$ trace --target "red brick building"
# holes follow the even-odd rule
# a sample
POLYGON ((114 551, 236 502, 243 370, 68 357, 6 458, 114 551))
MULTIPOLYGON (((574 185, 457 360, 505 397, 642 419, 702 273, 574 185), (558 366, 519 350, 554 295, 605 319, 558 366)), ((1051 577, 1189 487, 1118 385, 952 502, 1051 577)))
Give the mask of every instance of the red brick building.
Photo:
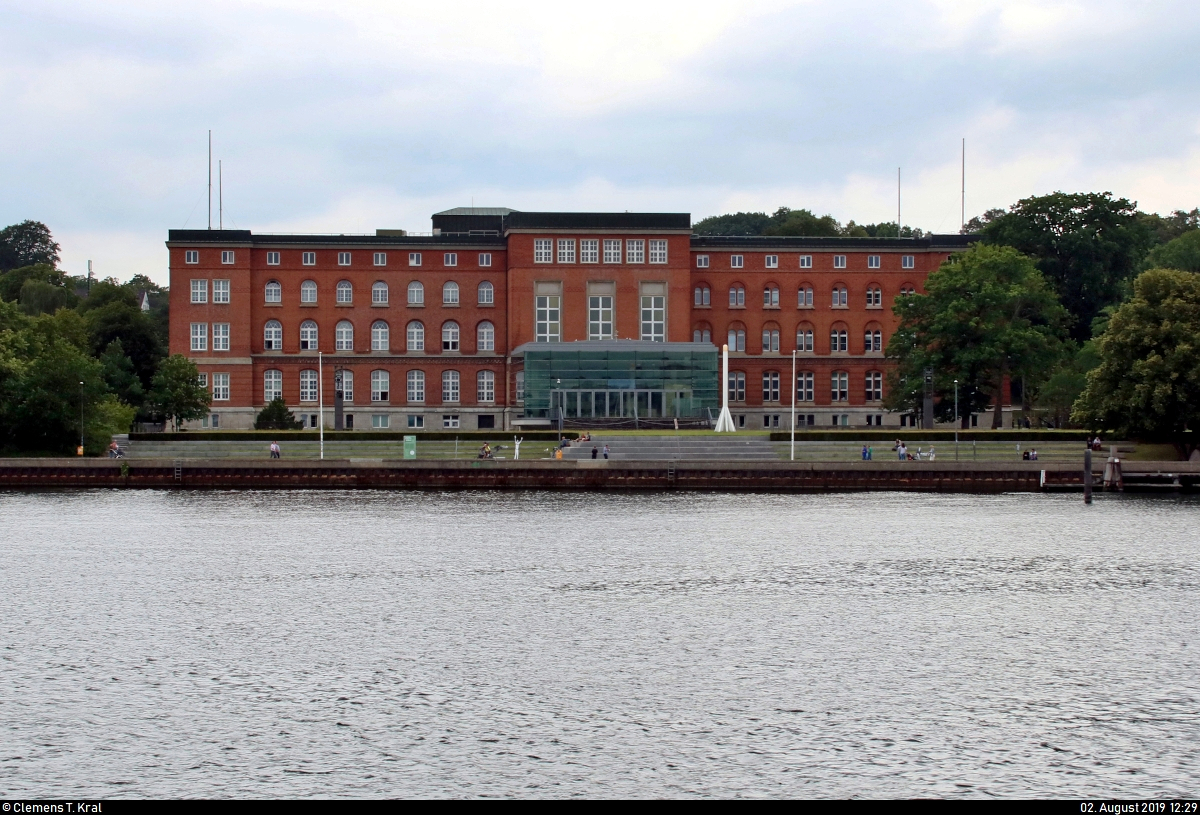
POLYGON ((903 419, 881 409, 886 367, 883 351, 896 324, 890 306, 900 292, 920 289, 928 273, 968 242, 962 235, 893 239, 692 236, 689 214, 605 213, 540 213, 464 207, 433 215, 433 234, 417 236, 382 229, 375 235, 256 235, 247 230, 174 230, 170 231, 171 351, 192 357, 213 394, 212 413, 193 427, 251 428, 256 412, 277 395, 311 426, 324 399, 326 427, 332 427, 335 380, 343 385, 345 422, 356 429, 506 428, 522 418, 522 360, 510 353, 524 343, 623 340, 729 343, 731 413, 745 428, 786 427, 790 419, 792 352, 797 349, 798 425, 899 425, 903 419))

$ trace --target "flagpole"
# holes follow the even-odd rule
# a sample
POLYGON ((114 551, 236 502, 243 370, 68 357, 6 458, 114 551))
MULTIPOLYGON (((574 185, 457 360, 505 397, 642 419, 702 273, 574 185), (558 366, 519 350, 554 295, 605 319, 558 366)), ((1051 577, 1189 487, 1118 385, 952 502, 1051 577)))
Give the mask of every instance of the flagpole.
POLYGON ((319 371, 319 439, 320 459, 323 460, 324 456, 324 434, 323 405, 323 357, 322 352, 318 351, 319 371))
POLYGON ((796 412, 796 392, 797 388, 796 369, 796 351, 793 349, 792 358, 792 379, 793 395, 791 411, 791 460, 795 461, 795 444, 796 412))

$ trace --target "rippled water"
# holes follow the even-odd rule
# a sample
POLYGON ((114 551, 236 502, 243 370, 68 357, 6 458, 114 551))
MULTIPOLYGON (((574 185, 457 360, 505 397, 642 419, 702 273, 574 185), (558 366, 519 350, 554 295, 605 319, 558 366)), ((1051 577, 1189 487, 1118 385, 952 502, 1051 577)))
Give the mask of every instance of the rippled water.
POLYGON ((1076 496, 759 495, 314 492, 109 492, 0 494, 0 796, 1177 796, 1195 793, 1200 781, 1200 502, 1100 496, 1090 509, 1076 496))

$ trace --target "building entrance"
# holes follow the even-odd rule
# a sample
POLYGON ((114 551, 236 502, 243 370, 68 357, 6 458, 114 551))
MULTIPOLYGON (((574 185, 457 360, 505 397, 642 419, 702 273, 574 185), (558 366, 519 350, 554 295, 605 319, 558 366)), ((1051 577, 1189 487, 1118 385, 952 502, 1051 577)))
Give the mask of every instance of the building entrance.
POLYGON ((690 416, 694 411, 692 390, 634 389, 572 390, 551 390, 550 395, 551 416, 560 415, 566 419, 585 418, 665 418, 690 416))

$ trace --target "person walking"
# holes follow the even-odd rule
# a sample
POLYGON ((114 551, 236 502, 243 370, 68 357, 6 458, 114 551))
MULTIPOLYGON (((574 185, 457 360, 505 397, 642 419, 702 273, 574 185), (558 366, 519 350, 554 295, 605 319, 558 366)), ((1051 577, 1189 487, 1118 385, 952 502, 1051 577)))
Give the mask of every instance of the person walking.
POLYGON ((609 445, 606 443, 603 448, 603 458, 608 461, 610 452, 609 445))
POLYGON ((866 457, 868 461, 873 461, 873 444, 872 446, 868 446, 867 451, 867 455, 866 457))
POLYGON ((867 445, 864 444, 861 451, 861 460, 865 461, 868 460, 868 450, 867 445))
POLYGON ((905 444, 901 441, 897 449, 898 451, 898 460, 902 461, 907 460, 908 456, 908 452, 905 444))
POLYGON ((270 452, 270 459, 280 459, 280 447, 276 441, 272 441, 269 448, 270 452))
POLYGON ((591 449, 591 457, 594 461, 598 456, 598 449, 594 444, 591 449))

